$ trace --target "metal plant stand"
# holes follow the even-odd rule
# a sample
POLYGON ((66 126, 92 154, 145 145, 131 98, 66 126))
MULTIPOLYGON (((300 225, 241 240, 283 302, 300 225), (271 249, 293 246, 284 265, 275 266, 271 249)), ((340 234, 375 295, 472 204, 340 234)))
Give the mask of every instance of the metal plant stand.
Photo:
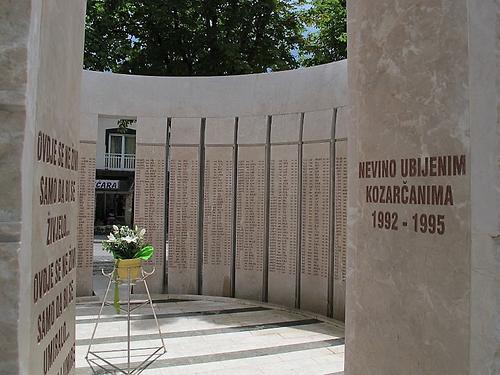
MULTIPOLYGON (((128 277, 124 280, 117 277, 117 270, 115 266, 112 272, 107 274, 102 269, 102 274, 110 279, 109 280, 93 331, 87 353, 85 358, 93 370, 92 363, 108 373, 111 370, 128 375, 133 375, 138 374, 148 367, 151 363, 166 352, 166 348, 162 334, 146 280, 150 276, 155 272, 155 268, 150 272, 146 272, 141 268, 139 278, 131 280, 131 268, 137 267, 131 267, 127 268, 127 273, 128 277), (112 363, 107 359, 103 357, 103 353, 108 353, 111 351, 95 351, 91 350, 98 325, 99 324, 104 306, 113 306, 112 303, 107 302, 107 297, 112 283, 127 284, 127 295, 126 308, 122 308, 120 303, 120 310, 127 314, 127 369, 122 369, 112 363), (161 341, 161 346, 152 348, 139 348, 135 350, 141 350, 150 349, 154 352, 133 368, 131 368, 131 313, 149 303, 151 307, 155 322, 157 327, 159 338, 161 341), (143 282, 147 295, 147 300, 131 300, 131 294, 132 286, 139 282, 143 282), (138 305, 131 308, 132 303, 138 305), (102 361, 105 365, 98 363, 98 361, 102 361)), ((125 350, 115 350, 119 352, 125 350)))

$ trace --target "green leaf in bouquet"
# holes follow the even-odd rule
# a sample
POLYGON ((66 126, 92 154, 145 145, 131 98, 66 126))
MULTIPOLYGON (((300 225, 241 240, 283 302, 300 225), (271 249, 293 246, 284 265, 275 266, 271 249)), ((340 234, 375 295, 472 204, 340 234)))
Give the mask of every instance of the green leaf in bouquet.
POLYGON ((118 279, 117 272, 115 269, 114 274, 114 281, 115 279, 114 288, 114 303, 113 303, 116 313, 119 314, 121 313, 119 299, 120 299, 119 292, 119 284, 118 279))
POLYGON ((143 260, 147 260, 151 258, 153 254, 154 250, 153 246, 149 245, 148 245, 144 247, 139 251, 135 254, 134 258, 139 258, 143 260))

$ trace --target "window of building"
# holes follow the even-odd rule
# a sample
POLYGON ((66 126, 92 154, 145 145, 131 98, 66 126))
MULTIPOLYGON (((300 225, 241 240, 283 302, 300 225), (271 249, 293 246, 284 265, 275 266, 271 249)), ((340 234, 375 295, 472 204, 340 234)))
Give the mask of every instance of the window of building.
POLYGON ((135 134, 119 134, 112 133, 109 134, 108 149, 108 153, 114 154, 127 155, 135 155, 136 149, 136 139, 135 134))

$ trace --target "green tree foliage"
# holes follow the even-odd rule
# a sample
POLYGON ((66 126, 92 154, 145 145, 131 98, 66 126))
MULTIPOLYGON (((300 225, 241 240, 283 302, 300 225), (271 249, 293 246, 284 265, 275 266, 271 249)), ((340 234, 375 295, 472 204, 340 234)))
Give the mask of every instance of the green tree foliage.
POLYGON ((346 0, 306 0, 302 12, 302 19, 312 30, 305 38, 304 43, 300 50, 300 61, 303 66, 311 66, 326 63, 347 58, 347 23, 346 0))
POLYGON ((280 70, 298 67, 298 62, 291 52, 301 46, 303 28, 294 0, 88 0, 84 65, 85 69, 122 73, 156 75, 221 75, 263 72, 267 69, 280 70))

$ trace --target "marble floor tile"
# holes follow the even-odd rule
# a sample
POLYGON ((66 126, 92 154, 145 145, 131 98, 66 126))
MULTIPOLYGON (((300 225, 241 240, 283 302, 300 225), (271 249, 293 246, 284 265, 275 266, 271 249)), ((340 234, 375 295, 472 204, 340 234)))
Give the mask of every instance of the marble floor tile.
MULTIPOLYGON (((314 374, 325 374, 343 371, 344 357, 343 332, 339 327, 328 322, 308 316, 269 307, 226 301, 195 300, 175 302, 162 295, 156 297, 155 305, 167 351, 152 362, 142 374, 146 375, 167 374, 314 374)), ((123 316, 116 316, 112 307, 107 307, 97 330, 92 349, 100 356, 120 367, 126 366, 126 321, 123 316)), ((133 367, 144 360, 161 344, 150 308, 146 306, 135 311, 131 323, 131 360, 133 367)), ((77 323, 76 374, 93 374, 85 358, 99 305, 86 303, 77 306, 77 323)))

